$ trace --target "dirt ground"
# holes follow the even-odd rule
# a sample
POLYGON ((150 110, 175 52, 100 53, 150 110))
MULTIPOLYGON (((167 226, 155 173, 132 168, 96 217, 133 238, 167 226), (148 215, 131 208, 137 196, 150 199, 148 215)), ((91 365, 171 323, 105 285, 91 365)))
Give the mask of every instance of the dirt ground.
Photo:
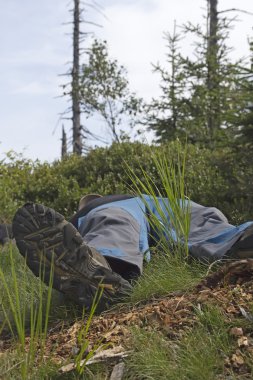
MULTIPOLYGON (((163 332, 167 338, 172 340, 180 338, 185 331, 193 326, 196 320, 196 308, 200 309, 207 304, 217 305, 222 309, 227 320, 233 326, 236 319, 241 318, 248 322, 245 329, 235 326, 230 329, 230 333, 236 341, 236 348, 230 357, 224 358, 226 367, 233 370, 235 374, 248 376, 249 368, 244 359, 246 355, 251 358, 253 363, 253 269, 253 259, 249 259, 231 263, 224 266, 217 271, 207 276, 199 285, 187 292, 176 292, 160 299, 155 299, 151 302, 130 307, 125 306, 94 317, 88 336, 91 347, 95 342, 109 343, 111 347, 128 347, 132 326, 139 326, 149 330, 158 330, 163 332)), ((61 362, 75 353, 77 333, 85 322, 79 321, 67 327, 60 324, 50 331, 47 344, 48 355, 53 356, 57 362, 61 362)))
MULTIPOLYGON (((249 357, 253 364, 253 259, 248 259, 226 264, 217 271, 210 274, 199 284, 194 288, 186 292, 176 292, 159 299, 154 299, 148 303, 140 304, 130 307, 125 305, 103 313, 94 317, 88 333, 89 349, 98 342, 103 343, 108 343, 108 347, 121 347, 127 351, 132 326, 139 326, 149 331, 154 330, 161 331, 169 339, 174 340, 180 338, 185 331, 193 327, 196 322, 196 307, 200 310, 207 304, 219 306, 224 313, 226 320, 231 324, 230 333, 235 342, 235 350, 230 356, 224 358, 226 368, 233 371, 236 376, 241 379, 249 378, 250 368, 248 364, 249 357), (238 319, 245 320, 245 328, 235 326, 238 319)), ((55 362, 63 364, 67 360, 73 358, 78 349, 77 338, 78 333, 87 321, 80 321, 72 323, 56 322, 49 330, 46 348, 45 356, 53 358, 55 362)), ((4 341, 0 351, 8 349, 8 342, 4 341)))

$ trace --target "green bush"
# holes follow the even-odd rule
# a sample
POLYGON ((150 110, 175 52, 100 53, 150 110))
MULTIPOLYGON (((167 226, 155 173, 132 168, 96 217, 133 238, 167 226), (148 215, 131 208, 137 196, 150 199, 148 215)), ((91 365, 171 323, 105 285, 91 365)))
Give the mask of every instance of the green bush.
MULTIPOLYGON (((88 193, 113 194, 127 193, 131 192, 131 181, 126 170, 126 164, 130 166, 140 180, 144 180, 141 168, 157 183, 157 188, 161 187, 150 152, 160 150, 169 161, 178 154, 176 143, 172 142, 161 146, 150 146, 138 142, 132 143, 127 142, 119 144, 114 143, 109 147, 92 149, 88 155, 82 157, 71 155, 64 160, 51 163, 42 163, 38 161, 33 162, 24 158, 20 155, 10 152, 5 159, 0 162, 0 221, 10 221, 17 207, 28 201, 32 201, 44 203, 56 209, 68 217, 75 211, 79 200, 81 196, 88 193)), ((195 145, 188 145, 188 152, 186 166, 186 182, 187 194, 193 200, 204 205, 217 207, 224 212, 231 222, 237 223, 250 218, 253 213, 253 193, 252 189, 253 173, 252 156, 247 152, 239 152, 229 149, 212 151, 206 148, 201 148, 195 145)))
POLYGON ((25 190, 30 177, 33 170, 33 168, 36 163, 34 163, 13 152, 9 152, 6 156, 6 158, 0 162, 0 218, 1 222, 5 222, 9 221, 18 206, 23 203, 25 190))

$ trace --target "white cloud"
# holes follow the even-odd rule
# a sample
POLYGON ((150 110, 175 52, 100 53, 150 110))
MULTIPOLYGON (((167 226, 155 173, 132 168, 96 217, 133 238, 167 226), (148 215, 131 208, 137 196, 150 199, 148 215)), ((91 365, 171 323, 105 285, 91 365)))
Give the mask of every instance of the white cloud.
MULTIPOLYGON (((159 95, 159 79, 156 75, 151 74, 152 69, 151 63, 155 63, 160 62, 166 65, 166 42, 164 38, 164 32, 173 32, 174 19, 180 25, 190 20, 194 24, 203 22, 200 16, 205 14, 206 1, 202 0, 196 0, 192 1, 186 0, 150 0, 149 2, 141 1, 109 2, 109 6, 105 7, 105 12, 110 22, 105 22, 104 28, 101 32, 101 38, 107 39, 111 55, 118 58, 120 63, 124 64, 128 69, 131 86, 147 99, 159 95)), ((240 56, 248 54, 247 35, 251 29, 251 20, 249 16, 241 15, 244 21, 243 23, 239 23, 232 34, 236 51, 234 55, 240 56), (239 29, 244 32, 238 33, 239 29)), ((219 0, 220 9, 226 9, 238 6, 238 0, 219 0)), ((185 53, 190 55, 193 49, 192 42, 187 41, 181 45, 185 53)), ((251 0, 242 0, 239 6, 253 11, 251 0)))
POLYGON ((58 51, 54 45, 46 43, 42 46, 38 46, 33 48, 29 48, 19 51, 20 50, 14 51, 10 51, 8 55, 0 57, 0 64, 5 65, 9 65, 17 67, 24 66, 28 66, 26 67, 37 65, 42 65, 45 67, 51 66, 54 67, 63 65, 66 58, 67 51, 58 51))
MULTIPOLYGON (((62 23, 71 20, 67 5, 73 4, 68 0, 44 0, 40 2, 28 0, 11 0, 4 3, 0 15, 0 42, 1 46, 0 69, 1 92, 0 97, 1 111, 0 115, 1 141, 0 150, 5 151, 11 149, 22 151, 23 147, 27 146, 26 155, 33 158, 52 159, 60 155, 60 127, 53 137, 52 133, 60 114, 67 108, 67 102, 65 98, 55 99, 56 95, 60 94, 59 84, 66 82, 68 78, 57 76, 67 70, 66 62, 72 60, 71 36, 64 35, 66 31, 71 31, 71 25, 64 27, 62 23)), ((128 69, 131 88, 140 95, 148 99, 159 94, 159 77, 151 73, 152 69, 151 63, 166 63, 166 41, 162 38, 165 31, 172 31, 175 18, 179 24, 189 20, 195 23, 201 21, 201 17, 205 12, 206 0, 99 0, 107 19, 94 14, 86 17, 104 25, 103 29, 94 31, 102 38, 108 41, 110 55, 118 60, 123 65, 128 69)), ((234 56, 248 55, 247 36, 252 36, 252 16, 241 14, 239 18, 244 21, 237 24, 232 34, 232 40, 235 47, 234 56)), ((253 0, 230 0, 219 0, 219 9, 238 7, 253 12, 253 0)), ((193 48, 190 43, 186 43, 183 47, 188 54, 193 48)), ((85 30, 91 30, 90 26, 84 25, 85 30)), ((66 126, 70 128, 70 123, 65 122, 66 126)))
POLYGON ((28 83, 23 86, 19 87, 12 91, 12 94, 18 94, 35 95, 48 94, 52 94, 52 86, 48 84, 47 87, 45 84, 38 82, 34 81, 29 83, 28 83))

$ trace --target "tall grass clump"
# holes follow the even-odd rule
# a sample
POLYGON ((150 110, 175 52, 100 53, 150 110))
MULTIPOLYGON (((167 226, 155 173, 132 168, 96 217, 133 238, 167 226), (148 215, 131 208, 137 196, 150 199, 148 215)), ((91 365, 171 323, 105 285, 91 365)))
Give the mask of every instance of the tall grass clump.
POLYGON ((18 360, 12 367, 6 370, 6 373, 11 372, 11 368, 19 370, 20 378, 25 379, 33 378, 34 371, 43 361, 44 351, 47 333, 52 294, 53 272, 53 267, 51 268, 48 288, 43 284, 44 270, 43 264, 41 265, 40 276, 40 280, 33 279, 24 260, 19 262, 19 268, 17 268, 16 258, 14 252, 13 247, 9 244, 8 257, 9 264, 8 269, 9 273, 6 272, 7 267, 0 267, 0 287, 2 295, 1 298, 1 320, 2 326, 1 330, 8 330, 11 335, 18 360))
POLYGON ((177 141, 177 153, 176 157, 168 157, 163 154, 150 152, 158 181, 161 187, 159 188, 150 174, 141 167, 143 181, 129 166, 126 167, 133 185, 133 189, 145 204, 146 212, 150 228, 150 235, 155 244, 160 247, 163 252, 179 255, 184 258, 188 257, 188 239, 190 228, 190 202, 186 194, 185 181, 185 174, 187 150, 187 146, 183 147, 179 141, 177 141), (151 200, 144 195, 149 195, 151 200))
POLYGON ((188 240, 190 228, 190 222, 191 204, 189 199, 186 194, 185 177, 187 153, 187 146, 182 146, 178 140, 176 143, 176 154, 166 156, 162 153, 150 151, 156 176, 156 180, 141 167, 142 175, 138 176, 128 165, 127 169, 130 178, 133 184, 132 188, 144 203, 144 211, 150 227, 150 244, 153 248, 151 263, 146 265, 144 272, 135 285, 132 293, 130 299, 132 303, 149 299, 153 296, 162 296, 169 292, 189 289, 201 279, 205 272, 204 265, 193 260, 189 261, 188 240))
MULTIPOLYGON (((99 349, 105 349, 109 344, 102 344, 103 336, 99 341, 95 343, 91 350, 90 348, 89 350, 90 342, 87 337, 94 315, 99 306, 100 301, 103 293, 103 288, 99 288, 95 294, 89 313, 86 323, 83 327, 79 332, 77 336, 77 342, 80 349, 75 359, 76 370, 79 375, 83 374, 86 367, 86 362, 94 356, 95 352, 99 349)), ((85 310, 83 310, 83 318, 84 316, 85 310)))
POLYGON ((210 306, 201 311, 196 313, 197 321, 195 326, 189 331, 185 333, 182 339, 168 340, 163 334, 156 331, 150 332, 143 329, 134 329, 131 344, 132 353, 127 360, 128 373, 125 379, 138 379, 161 380, 167 379, 174 380, 211 380, 224 377, 217 377, 223 374, 224 368, 224 359, 232 352, 231 337, 229 334, 229 326, 226 322, 224 316, 220 310, 214 306, 210 306))

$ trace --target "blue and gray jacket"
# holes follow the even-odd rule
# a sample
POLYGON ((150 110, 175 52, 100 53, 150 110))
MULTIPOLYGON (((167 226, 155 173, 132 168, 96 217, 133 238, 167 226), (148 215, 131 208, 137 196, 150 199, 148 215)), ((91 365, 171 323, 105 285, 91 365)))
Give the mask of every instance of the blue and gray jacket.
MULTIPOLYGON (((75 215, 71 222, 76 226, 86 242, 106 257, 113 269, 119 272, 124 272, 127 266, 134 272, 138 274, 142 272, 144 254, 149 261, 150 257, 149 249, 151 242, 150 236, 152 235, 149 221, 147 215, 148 212, 156 213, 159 218, 159 213, 156 209, 157 207, 153 197, 146 195, 140 197, 136 197, 128 195, 113 195, 99 198, 92 201, 75 215)), ((236 241, 241 237, 243 233, 253 222, 248 222, 238 226, 231 225, 221 211, 213 207, 205 207, 189 200, 190 220, 190 230, 188 240, 188 245, 189 251, 192 256, 210 261, 221 259, 229 250, 236 241)), ((166 198, 156 198, 162 207, 167 202, 166 198)), ((164 209, 165 217, 169 219, 169 216, 164 209)))

